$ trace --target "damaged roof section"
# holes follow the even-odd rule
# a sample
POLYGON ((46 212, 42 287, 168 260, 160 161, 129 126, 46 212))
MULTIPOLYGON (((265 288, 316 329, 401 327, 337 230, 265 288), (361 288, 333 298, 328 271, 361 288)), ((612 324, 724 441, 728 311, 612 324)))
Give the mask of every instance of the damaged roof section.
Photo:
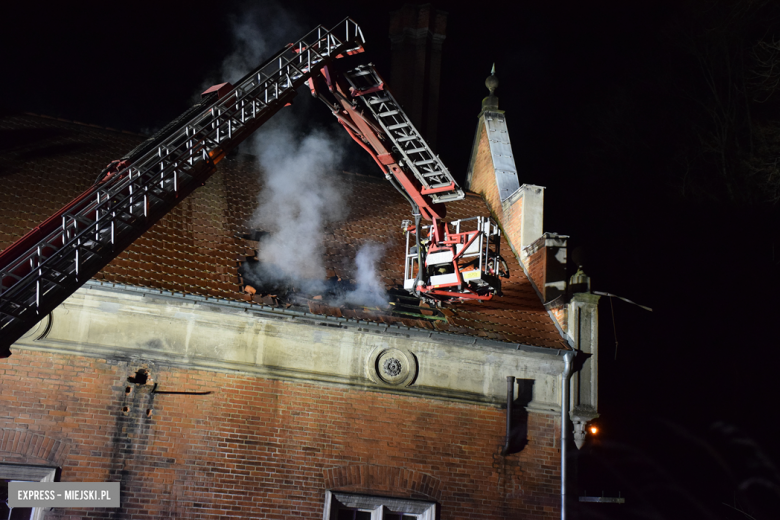
MULTIPOLYGON (((323 235, 323 258, 328 278, 322 292, 306 293, 297 287, 265 287, 248 279, 262 240, 262 231, 249 226, 262 188, 254 159, 239 157, 222 161, 216 174, 203 187, 190 195, 95 277, 101 281, 242 302, 250 305, 293 308, 317 315, 340 317, 439 331, 549 348, 567 348, 503 236, 501 245, 511 276, 503 282, 503 296, 487 302, 459 303, 438 308, 426 307, 403 291, 404 236, 400 222, 411 217, 409 205, 383 178, 335 172, 345 189, 349 213, 343 221, 329 224, 323 235), (338 295, 355 283, 354 260, 361 246, 371 241, 385 247, 375 269, 390 298, 386 307, 369 307, 345 303, 338 295)), ((0 175, 0 214, 5 224, 0 229, 0 249, 5 248, 88 187, 105 165, 142 141, 143 137, 32 115, 13 115, 0 117, 0 131, 9 136, 34 136, 33 148, 6 152, 0 175), (46 149, 52 153, 36 153, 36 149, 46 149)), ((469 193, 465 199, 448 204, 448 218, 452 220, 490 213, 480 197, 469 193)))

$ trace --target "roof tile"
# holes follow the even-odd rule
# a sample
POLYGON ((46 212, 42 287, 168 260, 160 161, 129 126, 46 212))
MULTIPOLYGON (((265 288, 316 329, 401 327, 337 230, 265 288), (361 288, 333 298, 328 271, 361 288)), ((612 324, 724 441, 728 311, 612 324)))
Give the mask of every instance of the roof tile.
MULTIPOLYGON (((181 203, 99 273, 96 279, 181 293, 278 306, 276 298, 261 294, 254 296, 240 292, 238 264, 255 255, 255 243, 235 237, 251 232, 248 223, 256 207, 261 186, 255 161, 227 158, 208 182, 181 203)), ((0 215, 4 224, 0 232, 0 248, 4 248, 90 186, 103 167, 137 145, 143 139, 138 136, 31 115, 0 116, 0 130, 6 137, 0 144, 0 215)), ((309 313, 454 333, 553 348, 564 348, 562 338, 503 237, 501 246, 512 276, 503 282, 504 295, 487 302, 459 303, 436 309, 428 319, 405 317, 360 308, 336 307, 308 300, 309 313)), ((380 278, 388 285, 401 284, 404 240, 400 221, 411 218, 408 203, 383 179, 351 174, 342 177, 351 188, 348 198, 349 215, 344 221, 330 224, 324 235, 325 244, 324 261, 329 274, 349 279, 353 276, 352 259, 360 246, 369 241, 382 242, 387 249, 378 266, 380 278)), ((448 204, 448 217, 454 219, 490 214, 482 198, 469 193, 465 199, 448 204)))

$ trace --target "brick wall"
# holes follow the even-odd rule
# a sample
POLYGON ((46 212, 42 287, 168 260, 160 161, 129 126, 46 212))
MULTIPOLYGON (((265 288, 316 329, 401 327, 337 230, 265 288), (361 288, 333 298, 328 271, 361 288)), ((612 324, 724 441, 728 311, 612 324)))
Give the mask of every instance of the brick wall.
POLYGON ((552 518, 558 515, 559 472, 558 427, 556 416, 530 414, 528 425, 528 445, 520 453, 501 458, 505 421, 503 409, 303 383, 135 363, 18 350, 0 365, 0 459, 18 463, 55 464, 62 468, 62 481, 121 481, 123 509, 54 509, 46 518, 290 518, 321 518, 324 490, 329 489, 436 500, 441 505, 441 518, 552 518), (206 396, 151 394, 152 385, 133 385, 126 381, 140 367, 148 368, 158 391, 213 391, 206 396))
POLYGON ((550 302, 548 309, 552 314, 563 331, 566 332, 568 331, 568 305, 565 303, 563 297, 550 302))
POLYGON ((542 300, 545 301, 545 286, 547 255, 547 249, 544 243, 544 236, 533 244, 532 251, 527 258, 526 263, 528 274, 537 289, 542 295, 542 300))
POLYGON ((520 253, 521 216, 523 208, 523 198, 509 198, 512 202, 505 211, 502 205, 499 194, 486 130, 483 123, 480 124, 477 151, 474 161, 469 187, 470 190, 483 196, 494 216, 499 222, 516 255, 520 253))

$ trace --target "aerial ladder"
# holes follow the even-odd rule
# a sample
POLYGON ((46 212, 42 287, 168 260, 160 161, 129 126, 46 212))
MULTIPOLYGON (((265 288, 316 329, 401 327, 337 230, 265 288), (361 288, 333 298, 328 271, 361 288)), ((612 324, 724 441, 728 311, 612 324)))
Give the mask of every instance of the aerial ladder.
POLYGON ((324 102, 349 134, 373 157, 387 178, 411 204, 413 220, 402 223, 406 239, 404 288, 414 295, 430 302, 489 299, 500 292, 499 277, 508 275, 499 250, 500 231, 492 220, 481 216, 447 223, 444 203, 461 199, 465 194, 410 121, 370 63, 342 72, 335 60, 362 53, 364 40, 359 26, 348 17, 331 29, 319 26, 236 82, 216 85, 203 92, 202 100, 119 160, 112 161, 86 191, 0 253, 0 357, 8 357, 10 345, 78 289, 214 173, 219 162, 279 110, 291 104, 299 88, 307 83, 313 95, 324 102))

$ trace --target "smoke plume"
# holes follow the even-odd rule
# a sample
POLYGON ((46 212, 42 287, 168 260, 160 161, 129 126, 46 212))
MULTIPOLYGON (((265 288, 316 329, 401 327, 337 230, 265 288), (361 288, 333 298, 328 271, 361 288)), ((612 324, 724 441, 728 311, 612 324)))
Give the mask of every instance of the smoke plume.
POLYGON ((338 221, 346 215, 343 192, 334 183, 333 171, 337 169, 341 156, 341 149, 327 133, 317 129, 301 136, 288 128, 276 126, 273 132, 264 131, 253 142, 262 172, 263 184, 258 207, 252 221, 253 226, 270 232, 261 241, 258 254, 261 265, 261 277, 270 281, 291 283, 313 292, 324 282, 326 271, 323 262, 323 234, 328 223, 338 221))
MULTIPOLYGON (((265 130, 252 142, 262 172, 263 188, 259 196, 259 205, 252 219, 252 227, 268 232, 260 241, 258 256, 260 262, 257 275, 267 283, 292 285, 306 292, 313 293, 325 291, 324 239, 328 225, 339 221, 347 216, 346 191, 335 172, 342 158, 343 142, 322 130, 313 130, 306 134, 297 134, 288 127, 276 127, 271 131, 265 130)), ((345 303, 370 306, 383 306, 387 304, 387 294, 376 267, 385 252, 385 246, 374 243, 365 243, 359 250, 354 261, 354 288, 331 303, 336 304, 345 303)))
MULTIPOLYGON (((343 165, 345 152, 361 154, 339 125, 331 131, 312 127, 311 112, 323 108, 312 102, 311 97, 300 92, 292 109, 285 109, 267 122, 241 150, 257 156, 262 178, 262 190, 250 226, 268 233, 260 239, 258 255, 260 261, 254 273, 265 285, 290 286, 311 294, 319 293, 325 289, 324 238, 328 225, 342 220, 348 213, 346 198, 348 191, 341 178, 333 173, 343 165)), ((229 19, 234 41, 234 51, 221 63, 221 81, 235 82, 310 29, 301 27, 290 14, 274 2, 253 5, 229 19)), ((370 305, 386 304, 386 296, 376 269, 376 264, 383 250, 380 246, 369 244, 360 249, 355 260, 356 286, 345 297, 348 303, 370 305)))
POLYGON ((228 20, 233 38, 234 52, 224 59, 221 66, 221 75, 222 81, 235 82, 276 53, 283 49, 286 44, 294 41, 305 33, 305 28, 300 25, 292 15, 281 7, 275 2, 259 2, 237 14, 230 14, 228 20))
POLYGON ((377 270, 377 265, 382 257, 386 249, 384 245, 373 243, 366 243, 361 247, 356 256, 355 261, 356 270, 355 274, 356 288, 352 291, 346 294, 345 301, 348 303, 371 306, 383 306, 387 305, 388 296, 377 270))

